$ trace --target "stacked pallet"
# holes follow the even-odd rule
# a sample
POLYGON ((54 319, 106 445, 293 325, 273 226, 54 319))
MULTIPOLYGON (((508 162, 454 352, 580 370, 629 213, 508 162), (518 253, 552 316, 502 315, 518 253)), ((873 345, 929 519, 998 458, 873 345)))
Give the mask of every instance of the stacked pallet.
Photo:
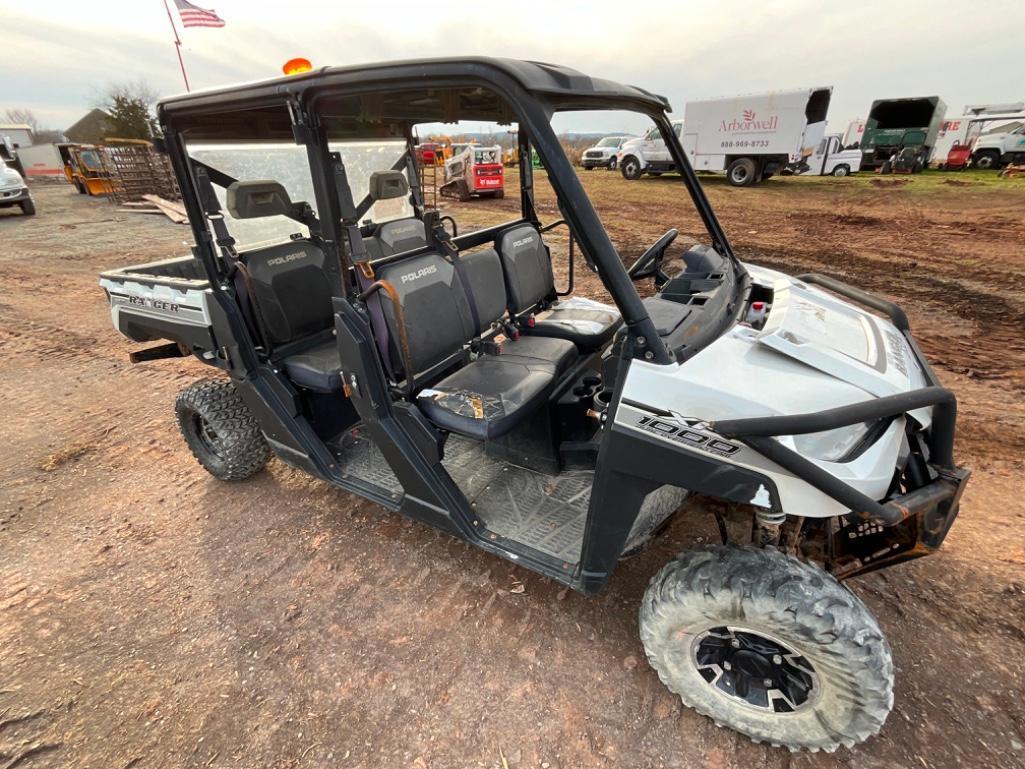
POLYGON ((189 222, 184 206, 179 202, 170 201, 158 195, 146 194, 141 196, 142 202, 128 201, 123 202, 117 210, 120 213, 159 214, 165 216, 172 221, 179 224, 189 222))
POLYGON ((154 150, 150 142, 135 142, 108 140, 102 151, 104 169, 110 178, 112 190, 111 195, 116 204, 123 205, 127 202, 143 200, 145 195, 154 195, 166 200, 180 200, 181 196, 167 158, 154 150))

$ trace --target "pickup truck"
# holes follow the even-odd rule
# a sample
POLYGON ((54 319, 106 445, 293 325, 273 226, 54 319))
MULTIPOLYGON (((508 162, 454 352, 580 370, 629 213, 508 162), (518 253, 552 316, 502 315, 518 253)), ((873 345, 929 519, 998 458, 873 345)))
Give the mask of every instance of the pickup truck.
POLYGON ((24 179, 18 171, 8 166, 3 159, 0 159, 0 209, 18 205, 24 215, 35 215, 35 206, 28 186, 24 179))

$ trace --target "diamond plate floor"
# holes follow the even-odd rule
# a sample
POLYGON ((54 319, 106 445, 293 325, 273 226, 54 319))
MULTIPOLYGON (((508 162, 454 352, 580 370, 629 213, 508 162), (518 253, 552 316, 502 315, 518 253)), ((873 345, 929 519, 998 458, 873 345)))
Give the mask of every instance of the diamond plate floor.
MULTIPOLYGON (((551 476, 518 467, 488 456, 482 443, 451 434, 446 444, 443 465, 469 500, 490 531, 569 563, 576 563, 579 559, 593 476, 591 471, 571 471, 551 476)), ((379 486, 391 493, 402 493, 400 483, 368 436, 359 434, 348 436, 336 452, 347 474, 379 486)))

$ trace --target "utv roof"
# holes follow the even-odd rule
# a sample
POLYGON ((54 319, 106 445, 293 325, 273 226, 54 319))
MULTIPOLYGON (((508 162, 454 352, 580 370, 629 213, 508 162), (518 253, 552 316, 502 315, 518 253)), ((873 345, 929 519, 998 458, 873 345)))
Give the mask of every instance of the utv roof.
POLYGON ((498 85, 507 78, 511 78, 528 91, 545 95, 567 107, 572 107, 574 99, 581 99, 580 107, 592 100, 629 103, 659 110, 672 110, 667 99, 640 88, 586 75, 574 69, 540 62, 486 57, 452 57, 363 64, 341 67, 325 67, 305 73, 171 97, 160 101, 158 108, 162 115, 172 116, 194 111, 225 110, 265 101, 269 98, 300 94, 312 88, 358 86, 362 89, 379 83, 382 89, 423 86, 435 80, 441 85, 445 79, 472 79, 498 85))

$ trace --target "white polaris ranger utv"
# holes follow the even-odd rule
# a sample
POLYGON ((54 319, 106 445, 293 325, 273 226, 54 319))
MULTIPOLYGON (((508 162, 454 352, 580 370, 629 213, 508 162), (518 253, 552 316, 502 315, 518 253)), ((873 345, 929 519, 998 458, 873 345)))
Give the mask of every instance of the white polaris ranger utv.
POLYGON ((175 405, 183 436, 202 466, 219 479, 238 481, 259 471, 271 455, 344 489, 433 526, 590 595, 604 587, 621 557, 642 547, 666 525, 688 493, 726 501, 701 507, 716 517, 723 542, 683 552, 654 575, 639 610, 640 636, 652 668, 688 706, 761 742, 815 750, 855 744, 880 730, 893 703, 893 664, 886 640, 867 608, 839 580, 933 552, 955 519, 967 473, 953 462, 955 401, 924 361, 899 307, 827 277, 792 277, 738 261, 690 166, 660 96, 556 66, 521 61, 469 58, 328 68, 289 78, 167 99, 158 106, 164 146, 176 173, 195 238, 193 256, 103 273, 115 327, 134 341, 171 340, 134 354, 137 361, 190 354, 220 372, 183 390, 175 405), (654 121, 708 234, 708 244, 674 249, 677 230, 669 230, 626 270, 551 127, 553 114, 576 109, 635 111, 654 121), (518 124, 520 209, 513 221, 460 235, 455 221, 424 209, 414 162, 417 125, 463 120, 518 124), (543 224, 535 204, 530 149, 537 149, 565 218, 543 224), (615 301, 607 305, 570 296, 575 246, 615 301), (546 236, 560 225, 570 231, 569 290, 556 287, 546 236), (654 280, 656 295, 642 300, 633 283, 654 280), (398 201, 412 213, 401 219, 380 216, 398 201))

